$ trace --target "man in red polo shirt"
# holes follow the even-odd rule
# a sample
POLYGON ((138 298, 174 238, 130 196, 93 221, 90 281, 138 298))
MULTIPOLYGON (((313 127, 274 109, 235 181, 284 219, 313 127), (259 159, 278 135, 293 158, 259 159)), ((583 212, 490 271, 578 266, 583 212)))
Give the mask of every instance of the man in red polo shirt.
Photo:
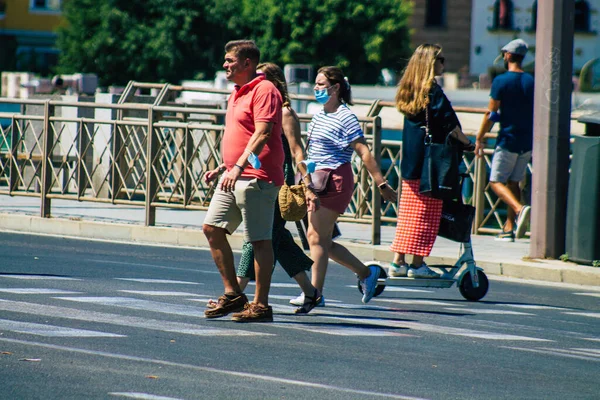
POLYGON ((206 182, 217 178, 220 171, 227 170, 219 181, 204 221, 203 231, 209 242, 212 255, 221 275, 224 286, 224 294, 219 298, 217 307, 205 311, 206 318, 218 318, 236 311, 231 320, 238 322, 269 322, 273 320, 272 309, 268 304, 272 268, 274 261, 272 242, 272 231, 275 202, 280 188, 284 182, 283 168, 284 156, 281 134, 282 130, 282 98, 275 86, 256 70, 261 53, 253 41, 239 40, 226 43, 224 67, 227 79, 235 83, 235 88, 229 99, 222 148, 223 165, 205 175, 206 182), (232 233, 243 223, 245 241, 252 243, 255 256, 256 289, 254 301, 250 304, 237 282, 232 251, 226 236, 232 233))

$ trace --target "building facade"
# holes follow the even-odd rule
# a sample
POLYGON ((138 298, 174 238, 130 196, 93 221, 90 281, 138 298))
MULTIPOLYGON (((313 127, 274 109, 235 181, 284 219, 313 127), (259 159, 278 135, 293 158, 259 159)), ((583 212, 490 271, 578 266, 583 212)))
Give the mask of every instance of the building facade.
POLYGON ((470 62, 471 34, 471 28, 472 11, 475 3, 482 0, 414 0, 414 10, 411 22, 412 35, 410 44, 414 48, 423 43, 430 43, 442 45, 445 58, 445 68, 447 72, 464 73, 468 74, 470 62))
MULTIPOLYGON (((470 50, 470 74, 477 74, 486 73, 506 43, 515 38, 523 38, 530 46, 530 51, 524 61, 525 65, 533 63, 535 58, 535 39, 537 24, 537 9, 544 6, 544 0, 477 0, 472 3, 472 15, 471 34, 472 40, 470 50)), ((578 73, 586 63, 600 56, 600 40, 598 33, 600 26, 600 0, 575 0, 575 10, 574 21, 575 25, 573 66, 574 74, 578 73)))
POLYGON ((56 64, 58 57, 58 50, 55 45, 57 36, 55 32, 57 28, 62 22, 61 10, 62 0, 0 0, 0 70, 19 70, 39 73, 45 75, 50 74, 50 68, 56 64))

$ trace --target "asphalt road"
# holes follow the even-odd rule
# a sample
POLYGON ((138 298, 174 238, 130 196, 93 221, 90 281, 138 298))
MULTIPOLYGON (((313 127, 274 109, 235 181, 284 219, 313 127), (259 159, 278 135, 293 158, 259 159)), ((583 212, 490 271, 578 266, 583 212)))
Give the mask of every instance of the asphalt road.
POLYGON ((455 287, 444 289, 389 287, 367 305, 362 305, 353 274, 334 263, 330 266, 325 293, 328 304, 307 316, 295 316, 287 301, 300 292, 280 268, 275 271, 270 299, 276 314, 273 324, 235 324, 227 318, 212 320, 203 319, 204 303, 222 293, 221 281, 208 252, 200 250, 122 244, 5 233, 0 233, 0 399, 385 399, 599 399, 600 384, 600 291, 587 287, 542 286, 515 281, 491 281, 489 294, 477 304, 465 301, 455 287))

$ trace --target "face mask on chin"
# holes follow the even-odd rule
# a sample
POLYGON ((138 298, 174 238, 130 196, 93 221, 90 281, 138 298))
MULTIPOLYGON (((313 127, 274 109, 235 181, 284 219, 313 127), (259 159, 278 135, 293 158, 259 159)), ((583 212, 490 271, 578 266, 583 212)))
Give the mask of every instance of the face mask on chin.
POLYGON ((324 104, 328 102, 330 98, 330 96, 327 92, 328 88, 324 89, 318 90, 314 90, 314 94, 317 102, 321 103, 319 104, 324 104))

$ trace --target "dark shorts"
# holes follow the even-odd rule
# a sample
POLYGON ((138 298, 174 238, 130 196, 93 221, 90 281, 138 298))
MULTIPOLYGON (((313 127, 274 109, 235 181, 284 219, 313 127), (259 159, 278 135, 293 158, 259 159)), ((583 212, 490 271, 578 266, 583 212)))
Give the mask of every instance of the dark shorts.
POLYGON ((327 193, 319 196, 321 206, 334 211, 339 214, 343 214, 350 204, 355 184, 353 171, 350 163, 347 163, 340 166, 331 172, 327 187, 327 193))

